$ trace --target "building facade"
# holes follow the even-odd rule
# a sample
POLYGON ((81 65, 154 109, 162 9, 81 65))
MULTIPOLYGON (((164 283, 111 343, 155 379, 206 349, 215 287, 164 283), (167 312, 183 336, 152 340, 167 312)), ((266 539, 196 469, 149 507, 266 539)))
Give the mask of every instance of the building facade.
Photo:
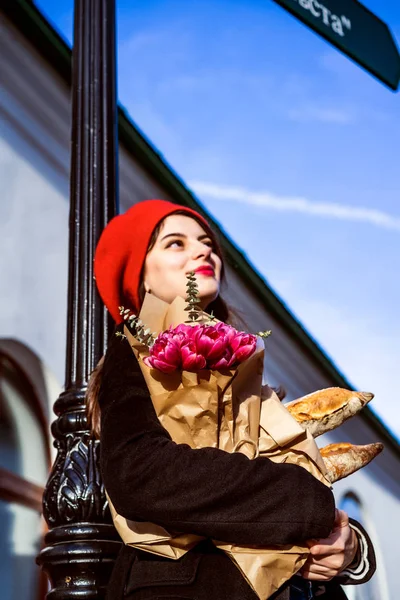
MULTIPOLYGON (((0 270, 2 283, 0 301, 0 512, 1 548, 0 581, 4 600, 36 599, 43 597, 45 582, 40 577, 34 559, 39 550, 45 526, 40 516, 40 498, 54 454, 49 425, 54 418, 52 406, 63 386, 66 336, 70 137, 70 50, 29 0, 16 0, 0 13, 0 59, 3 84, 0 99, 1 124, 0 163, 3 197, 0 207, 0 270)), ((335 485, 336 502, 364 523, 376 545, 378 562, 377 574, 369 584, 348 590, 350 600, 387 600, 396 598, 396 570, 399 555, 396 541, 400 536, 400 447, 373 412, 367 408, 363 413, 319 441, 319 445, 339 441, 363 444, 381 440, 385 445, 385 452, 368 467, 335 485)), ((227 287, 225 294, 233 305, 244 312, 251 331, 273 329, 266 355, 266 371, 270 385, 284 385, 288 401, 319 389, 334 386, 351 387, 232 242, 220 232, 220 236, 227 261, 227 287)), ((124 113, 119 111, 120 146, 120 210, 124 211, 134 203, 146 198, 166 198, 204 211, 196 199, 124 113)))

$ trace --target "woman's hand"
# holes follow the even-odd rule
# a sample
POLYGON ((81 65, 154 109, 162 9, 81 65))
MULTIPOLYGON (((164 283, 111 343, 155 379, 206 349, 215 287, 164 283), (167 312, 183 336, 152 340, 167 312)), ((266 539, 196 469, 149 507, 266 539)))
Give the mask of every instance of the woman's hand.
POLYGON ((306 579, 318 581, 329 581, 352 563, 356 554, 358 545, 358 540, 356 534, 349 526, 349 519, 347 514, 343 510, 336 509, 336 515, 333 529, 330 535, 326 539, 310 540, 306 543, 310 549, 310 555, 299 573, 306 579))

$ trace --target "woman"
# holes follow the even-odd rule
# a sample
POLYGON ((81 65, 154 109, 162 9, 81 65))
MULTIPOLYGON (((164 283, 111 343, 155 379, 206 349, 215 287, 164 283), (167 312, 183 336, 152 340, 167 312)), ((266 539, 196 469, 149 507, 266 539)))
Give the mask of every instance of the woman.
MULTIPOLYGON (((364 531, 356 524, 349 525, 347 514, 335 510, 332 492, 302 468, 295 465, 274 463, 264 458, 250 460, 240 453, 230 454, 215 448, 192 449, 188 446, 175 444, 156 416, 142 373, 127 341, 113 336, 103 364, 98 402, 93 394, 89 398, 88 412, 94 429, 101 436, 101 468, 105 487, 118 513, 130 520, 153 522, 175 532, 189 533, 233 543, 267 546, 307 542, 312 551, 300 574, 294 577, 273 596, 277 600, 322 597, 327 600, 345 598, 339 583, 362 583, 371 577, 375 568, 372 547, 364 531)), ((201 306, 226 322, 229 312, 219 293, 224 270, 220 248, 207 222, 197 212, 160 200, 141 202, 111 221, 102 234, 95 256, 96 283, 103 300, 121 331, 119 306, 127 307, 137 314, 146 291, 169 303, 178 295, 186 296, 187 273, 196 271, 201 306)), ((256 600, 256 596, 230 559, 207 541, 203 541, 176 562, 124 546, 117 560, 108 589, 108 600, 131 599, 256 600)))

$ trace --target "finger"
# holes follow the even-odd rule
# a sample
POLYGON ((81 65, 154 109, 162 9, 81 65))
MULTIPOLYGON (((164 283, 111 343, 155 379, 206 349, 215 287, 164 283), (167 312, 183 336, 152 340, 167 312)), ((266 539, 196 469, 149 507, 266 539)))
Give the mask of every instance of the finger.
POLYGON ((340 509, 335 509, 335 514, 334 529, 337 528, 341 528, 345 527, 349 525, 349 518, 348 514, 344 511, 340 509))
POLYGON ((302 576, 304 578, 311 581, 329 581, 333 579, 333 576, 317 575, 319 574, 309 573, 303 573, 302 576))
POLYGON ((344 530, 343 529, 338 527, 332 531, 328 537, 319 539, 317 540, 309 540, 309 547, 313 547, 317 545, 322 546, 329 546, 335 542, 342 535, 344 530))
POLYGON ((308 569, 303 569, 302 573, 305 574, 310 574, 318 576, 327 577, 332 577, 336 576, 338 572, 336 569, 318 568, 306 568, 308 569))
POLYGON ((336 571, 339 571, 343 569, 345 565, 345 558, 344 554, 340 554, 336 555, 332 555, 325 557, 318 558, 310 557, 306 562, 304 566, 309 569, 319 571, 320 569, 324 570, 325 569, 336 571))
POLYGON ((331 556, 340 555, 345 553, 345 546, 342 542, 338 542, 333 545, 327 546, 315 546, 310 549, 310 554, 316 559, 320 559, 331 556))
POLYGON ((334 544, 338 536, 337 534, 330 534, 332 535, 327 538, 326 538, 315 540, 310 540, 307 544, 308 548, 310 549, 325 548, 329 547, 333 544, 334 544))
POLYGON ((330 581, 335 575, 335 573, 326 571, 324 572, 316 572, 310 569, 305 569, 303 566, 303 568, 300 572, 302 577, 309 580, 320 581, 330 581))
POLYGON ((345 568, 350 564, 352 563, 357 552, 358 546, 358 540, 357 536, 354 531, 355 530, 351 530, 351 536, 348 541, 346 545, 346 548, 344 556, 344 564, 343 568, 345 568))
POLYGON ((336 576, 342 569, 342 564, 340 560, 336 563, 332 562, 326 564, 310 563, 306 563, 303 565, 302 572, 312 573, 315 574, 330 577, 336 576))
POLYGON ((347 541, 347 536, 336 535, 338 536, 333 536, 327 540, 320 540, 319 543, 309 547, 310 554, 315 557, 322 556, 327 556, 333 554, 339 554, 344 552, 346 547, 347 541))
POLYGON ((345 528, 340 528, 335 531, 327 538, 319 540, 315 543, 310 543, 309 546, 310 553, 316 556, 319 555, 327 555, 331 553, 336 554, 345 551, 345 549, 353 545, 354 538, 353 531, 349 526, 345 528))

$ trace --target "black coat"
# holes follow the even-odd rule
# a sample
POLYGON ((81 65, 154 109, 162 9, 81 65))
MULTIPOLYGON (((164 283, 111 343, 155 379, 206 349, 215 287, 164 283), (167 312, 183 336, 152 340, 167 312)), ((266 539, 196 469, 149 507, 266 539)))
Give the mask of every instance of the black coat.
MULTIPOLYGON (((104 484, 117 512, 129 520, 154 522, 170 531, 195 534, 236 544, 268 546, 300 543, 308 539, 323 538, 329 536, 334 520, 334 500, 332 492, 304 469, 295 465, 274 463, 264 458, 249 459, 240 453, 231 454, 215 448, 191 449, 188 445, 174 443, 157 418, 142 373, 127 340, 113 336, 105 360, 99 398, 101 410, 101 467, 104 484)), ((125 546, 121 549, 108 589, 108 600, 158 598, 202 600, 257 600, 256 596, 230 559, 206 540, 176 561, 165 559, 125 546)), ((328 583, 334 594, 325 598, 346 598, 335 581, 328 583)), ((287 584, 273 597, 280 600, 290 598, 287 584)))

